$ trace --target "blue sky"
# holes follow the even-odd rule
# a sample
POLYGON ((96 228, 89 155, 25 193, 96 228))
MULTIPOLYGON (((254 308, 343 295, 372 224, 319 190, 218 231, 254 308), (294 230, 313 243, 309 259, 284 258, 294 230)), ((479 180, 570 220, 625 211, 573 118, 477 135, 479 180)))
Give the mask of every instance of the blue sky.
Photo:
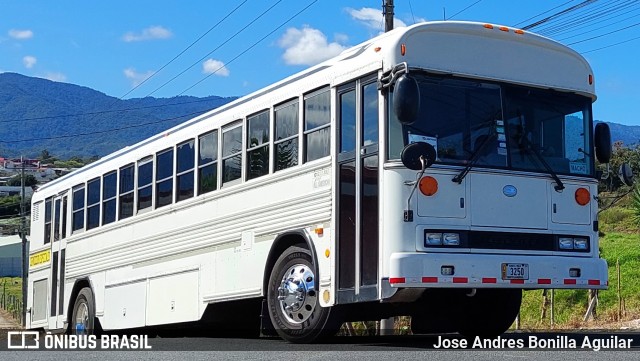
MULTIPOLYGON (((116 97, 133 98, 148 96, 169 97, 180 95, 204 96, 209 95, 229 96, 244 95, 301 70, 343 50, 377 35, 382 31, 381 0, 354 1, 314 0, 237 0, 220 1, 118 0, 100 1, 60 0, 4 0, 0 14, 0 72, 13 72, 86 86, 116 97), (307 9, 291 20, 286 21, 309 5, 307 9)), ((640 81, 640 1, 614 0, 592 1, 584 6, 533 29, 565 44, 582 41, 570 46, 581 53, 626 41, 622 44, 583 54, 594 68, 598 98, 594 106, 594 118, 630 125, 640 125, 640 117, 633 109, 640 101, 637 85, 640 81)), ((395 0, 396 26, 427 20, 468 20, 522 27, 567 8, 581 4, 584 0, 509 1, 505 0, 395 0), (543 15, 528 19, 556 7, 543 15)))

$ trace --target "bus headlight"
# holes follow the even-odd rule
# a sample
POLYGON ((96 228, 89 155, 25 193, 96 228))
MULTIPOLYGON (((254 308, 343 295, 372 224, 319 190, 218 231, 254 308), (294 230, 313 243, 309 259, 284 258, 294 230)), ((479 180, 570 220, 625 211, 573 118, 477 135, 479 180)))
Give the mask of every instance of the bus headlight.
POLYGON ((450 246, 459 246, 460 244, 460 238, 459 234, 455 233, 443 233, 443 245, 450 246))
POLYGON ((573 238, 565 237, 560 237, 559 240, 559 248, 562 250, 570 250, 574 248, 574 240, 573 238))
POLYGON ((425 246, 437 246, 442 245, 442 233, 426 233, 425 236, 425 246))
POLYGON ((577 250, 588 250, 588 240, 584 238, 574 238, 573 241, 573 248, 577 250))

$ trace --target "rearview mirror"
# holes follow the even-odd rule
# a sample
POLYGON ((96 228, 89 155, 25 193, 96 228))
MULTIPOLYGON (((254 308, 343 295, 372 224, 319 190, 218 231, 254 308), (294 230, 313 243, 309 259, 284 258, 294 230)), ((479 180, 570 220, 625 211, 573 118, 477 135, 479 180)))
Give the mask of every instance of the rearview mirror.
POLYGON ((430 167, 436 159, 436 150, 432 145, 424 142, 416 142, 408 145, 402 150, 401 157, 402 163, 408 168, 414 170, 422 170, 424 160, 424 168, 430 167))
POLYGON ((620 179, 625 185, 629 186, 633 186, 634 182, 634 178, 631 166, 627 163, 625 163, 620 166, 618 174, 620 179))
POLYGON ((416 80, 406 74, 404 74, 396 81, 393 92, 393 109, 399 122, 406 125, 413 123, 417 119, 420 108, 420 94, 419 87, 416 80))
POLYGON ((612 153, 612 146, 610 129, 607 123, 600 123, 596 124, 594 134, 594 142, 596 157, 600 163, 609 163, 612 153))

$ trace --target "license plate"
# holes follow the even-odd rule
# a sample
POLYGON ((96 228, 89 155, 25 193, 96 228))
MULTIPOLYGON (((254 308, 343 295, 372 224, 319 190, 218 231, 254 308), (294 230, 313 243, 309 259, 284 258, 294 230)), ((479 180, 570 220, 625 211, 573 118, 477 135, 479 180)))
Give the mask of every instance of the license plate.
POLYGON ((502 279, 505 280, 517 279, 528 280, 529 278, 529 271, 528 264, 503 263, 502 266, 502 279))

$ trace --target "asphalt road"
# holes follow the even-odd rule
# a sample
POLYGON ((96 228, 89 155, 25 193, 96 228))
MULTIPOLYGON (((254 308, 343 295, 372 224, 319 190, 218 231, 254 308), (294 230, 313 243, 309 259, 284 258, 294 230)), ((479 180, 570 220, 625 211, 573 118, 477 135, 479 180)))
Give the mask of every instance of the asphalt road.
MULTIPOLYGON (((435 348, 443 341, 437 336, 422 336, 336 337, 323 344, 305 345, 290 344, 276 338, 249 339, 239 338, 203 338, 199 337, 153 338, 148 339, 148 344, 152 349, 148 351, 8 351, 6 334, 0 334, 0 360, 15 360, 104 360, 116 359, 131 360, 168 360, 175 361, 198 360, 258 360, 277 359, 283 361, 321 360, 323 361, 387 359, 396 361, 410 359, 449 360, 453 361, 480 360, 525 360, 546 361, 552 359, 559 361, 588 360, 635 361, 640 359, 640 333, 591 333, 567 332, 565 333, 512 333, 504 335, 500 340, 504 343, 502 348, 473 348, 471 344, 462 350, 444 350, 435 348), (616 339, 617 344, 630 342, 631 349, 613 351, 607 350, 593 351, 596 342, 602 345, 616 339), (583 349, 585 337, 589 343, 583 349), (546 341, 548 345, 540 345, 546 341)), ((456 336, 443 336, 444 339, 458 343, 462 340, 456 336)))

